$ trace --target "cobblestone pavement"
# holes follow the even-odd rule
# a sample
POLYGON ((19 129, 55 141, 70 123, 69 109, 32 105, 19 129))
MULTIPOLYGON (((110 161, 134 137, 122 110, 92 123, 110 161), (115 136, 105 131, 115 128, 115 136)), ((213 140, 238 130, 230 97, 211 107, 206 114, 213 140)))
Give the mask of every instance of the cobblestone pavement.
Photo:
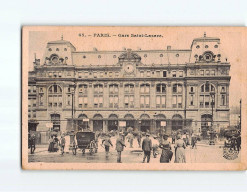
MULTIPOLYGON (((61 163, 65 162, 74 163, 72 162, 81 163, 116 163, 117 159, 117 153, 115 149, 115 138, 112 138, 113 147, 110 148, 110 152, 107 158, 103 147, 99 145, 98 152, 90 156, 88 149, 84 155, 79 149, 76 155, 73 155, 71 151, 61 156, 60 151, 53 153, 48 153, 48 145, 38 146, 37 147, 34 154, 29 154, 29 162, 47 162, 54 163, 52 162, 61 163)), ((189 163, 236 163, 240 162, 240 157, 241 159, 240 153, 237 159, 233 160, 228 160, 223 157, 223 142, 217 143, 214 145, 208 145, 207 141, 202 141, 197 143, 197 149, 191 149, 191 146, 188 146, 185 151, 186 153, 186 162, 189 163)), ((122 163, 141 163, 143 158, 143 153, 138 146, 136 138, 134 141, 133 148, 130 148, 128 141, 126 144, 127 146, 122 153, 122 163)), ((159 153, 157 158, 151 157, 150 163, 159 163, 159 160, 161 151, 159 149, 159 153)), ((172 145, 172 150, 174 153, 174 145, 172 145)), ((174 155, 171 162, 174 163, 174 155)), ((101 143, 101 140, 98 141, 101 143)))

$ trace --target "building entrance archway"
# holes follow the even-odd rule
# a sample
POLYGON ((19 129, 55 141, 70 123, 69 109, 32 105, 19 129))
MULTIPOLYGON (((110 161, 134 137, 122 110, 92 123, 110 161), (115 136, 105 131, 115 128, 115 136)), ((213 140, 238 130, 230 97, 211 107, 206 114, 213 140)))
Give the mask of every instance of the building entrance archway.
POLYGON ((103 118, 101 114, 95 114, 93 118, 93 131, 103 131, 103 118))
POLYGON ((118 130, 118 116, 116 114, 112 114, 109 116, 108 125, 108 131, 110 131, 114 130, 114 131, 118 130))

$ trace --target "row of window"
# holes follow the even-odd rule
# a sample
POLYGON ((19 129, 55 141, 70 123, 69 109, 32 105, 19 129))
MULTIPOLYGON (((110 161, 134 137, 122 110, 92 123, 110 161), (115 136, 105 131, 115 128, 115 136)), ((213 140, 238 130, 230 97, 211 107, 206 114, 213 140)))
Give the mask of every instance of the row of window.
MULTIPOLYGON (((215 88, 213 85, 209 84, 205 84, 201 86, 200 91, 201 93, 208 92, 215 92, 215 88)), ((167 84, 163 84, 159 83, 161 84, 156 84, 156 93, 166 93, 167 91, 167 84)), ((49 88, 48 92, 51 93, 62 93, 62 91, 61 87, 57 85, 54 85, 49 88)), ((127 93, 134 93, 134 84, 125 84, 124 87, 124 92, 127 93)), ((140 92, 143 93, 149 93, 150 91, 150 84, 143 84, 141 85, 140 86, 140 92)), ((172 91, 174 93, 182 93, 182 84, 173 84, 172 91)), ((79 86, 79 95, 86 94, 87 94, 88 85, 82 84, 80 85, 79 86)), ((119 89, 117 84, 113 84, 109 85, 109 92, 110 94, 114 93, 118 93, 119 89)), ((94 85, 94 93, 103 93, 103 85, 101 84, 98 84, 94 85)), ((221 86, 220 89, 220 93, 226 93, 226 86, 221 86)), ((195 90, 193 86, 192 85, 189 89, 190 94, 195 92, 195 90)), ((31 87, 30 85, 29 91, 30 93, 32 88, 34 93, 35 91, 36 93, 36 86, 31 87)), ((44 93, 44 91, 43 87, 39 87, 39 93, 44 93)), ((69 86, 67 89, 67 93, 71 93, 71 89, 69 86)))
MULTIPOLYGON (((48 51, 52 51, 52 48, 48 48, 48 51)), ((60 49, 58 48, 54 49, 57 51, 60 51, 60 49)), ((62 49, 65 51, 67 51, 67 48, 62 49)))
POLYGON ((37 90, 36 86, 28 86, 28 93, 36 93, 36 88, 37 90))
MULTIPOLYGON (((143 55, 145 59, 147 57, 149 56, 146 54, 143 55)), ((82 56, 83 59, 87 58, 87 56, 85 55, 82 56)), ((100 59, 101 58, 103 57, 101 55, 98 55, 98 58, 100 59)), ((159 55, 160 57, 164 57, 164 54, 161 54, 159 55)), ((176 57, 179 57, 179 54, 177 53, 177 54, 175 54, 176 57)), ((117 56, 116 55, 113 55, 113 58, 116 58, 117 56)), ((59 50, 56 50, 59 51, 59 50)), ((57 48, 58 49, 58 48, 57 48)), ((108 57, 108 56, 107 57, 108 57)))
MULTIPOLYGON (((118 71, 114 72, 95 72, 86 71, 82 72, 78 72, 78 78, 87 78, 91 77, 95 78, 112 77, 119 77, 119 73, 118 71)), ((151 71, 147 70, 149 71, 140 71, 140 77, 164 77, 164 78, 168 77, 168 75, 167 71, 159 71, 161 70, 155 71, 151 71)), ((216 74, 215 70, 200 70, 200 76, 215 76, 216 74)), ((184 77, 184 71, 180 70, 172 70, 170 76, 173 77, 184 77)), ((60 71, 57 71, 53 72, 48 72, 48 77, 59 78, 61 78, 63 75, 64 74, 60 71)), ((190 75, 194 75, 196 71, 192 70, 190 71, 190 75)), ((72 72, 68 71, 67 74, 67 76, 72 76, 72 72)))
POLYGON ((31 118, 36 118, 36 111, 35 110, 31 111, 32 110, 28 109, 28 116, 29 120, 31 118))
MULTIPOLYGON (((48 90, 48 107, 62 107, 62 88, 57 85, 52 85, 48 90)), ((207 83, 202 85, 200 89, 200 107, 209 108, 210 97, 216 99, 210 94, 215 91, 215 87, 211 84, 207 83)), ((150 84, 141 84, 140 87, 140 104, 141 108, 150 108, 150 84)), ((156 84, 156 103, 158 108, 166 106, 166 84, 156 84)), ((178 107, 178 109, 182 107, 182 84, 174 84, 172 88, 173 95, 172 96, 172 104, 174 108, 178 107)), ((118 108, 119 94, 118 84, 113 84, 109 86, 109 108, 118 108)), ((126 84, 124 91, 125 92, 124 97, 125 106, 130 108, 134 106, 134 84, 126 84)), ((103 107, 103 84, 94 85, 94 108, 103 107)), ((79 85, 79 107, 87 107, 88 102, 87 91, 87 85, 79 85)), ((221 105, 224 106, 226 105, 226 87, 222 86, 220 91, 221 99, 221 105)), ((67 105, 71 105, 72 97, 70 93, 72 89, 68 88, 67 93, 67 105)), ((190 97, 190 105, 194 105, 194 87, 190 87, 191 96, 190 97)), ((44 94, 40 92, 39 96, 39 100, 41 107, 43 104, 44 94)), ((41 90, 43 93, 43 88, 40 88, 41 90)), ((32 106, 36 107, 36 104, 32 106)))
MULTIPOLYGON (((217 43, 215 46, 214 44, 214 48, 218 48, 218 47, 217 43)), ((196 48, 199 49, 200 47, 200 45, 197 45, 196 48)), ((207 45, 203 46, 206 48, 209 48, 209 46, 207 45)))

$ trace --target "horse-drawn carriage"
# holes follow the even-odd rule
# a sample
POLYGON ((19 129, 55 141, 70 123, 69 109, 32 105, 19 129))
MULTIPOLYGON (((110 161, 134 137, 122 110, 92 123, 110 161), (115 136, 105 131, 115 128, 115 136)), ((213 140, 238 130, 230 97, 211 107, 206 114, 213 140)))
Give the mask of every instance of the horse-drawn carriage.
POLYGON ((97 153, 98 148, 97 145, 96 141, 95 134, 94 132, 77 132, 75 136, 76 142, 74 142, 72 149, 74 155, 76 155, 77 150, 80 149, 82 152, 82 154, 85 154, 86 149, 88 149, 90 154, 91 155, 95 153, 97 153), (76 143, 77 141, 77 145, 76 143))

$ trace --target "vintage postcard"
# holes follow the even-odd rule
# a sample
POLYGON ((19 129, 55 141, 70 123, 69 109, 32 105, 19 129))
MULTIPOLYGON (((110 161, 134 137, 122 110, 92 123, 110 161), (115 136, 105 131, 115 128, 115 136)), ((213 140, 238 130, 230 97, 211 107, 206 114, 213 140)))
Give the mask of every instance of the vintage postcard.
POLYGON ((247 166, 246 139, 246 95, 247 75, 246 71, 247 41, 247 29, 243 27, 102 27, 77 26, 23 26, 22 32, 22 169, 38 170, 42 169, 91 170, 246 170, 247 166))

